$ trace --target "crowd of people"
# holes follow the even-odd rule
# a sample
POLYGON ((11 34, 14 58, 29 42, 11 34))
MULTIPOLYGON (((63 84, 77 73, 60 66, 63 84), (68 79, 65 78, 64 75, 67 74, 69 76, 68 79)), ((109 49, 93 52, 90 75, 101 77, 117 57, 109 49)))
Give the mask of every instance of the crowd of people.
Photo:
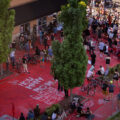
POLYGON ((15 43, 10 46, 12 49, 10 55, 8 59, 8 63, 11 63, 13 70, 15 67, 15 65, 18 69, 21 63, 23 64, 23 70, 21 71, 25 72, 30 73, 27 67, 27 63, 29 63, 29 61, 35 61, 39 60, 42 64, 43 63, 52 59, 53 55, 51 44, 50 45, 49 41, 53 41, 60 38, 62 41, 63 39, 63 35, 62 24, 57 23, 57 21, 53 21, 55 22, 49 24, 47 27, 47 29, 41 28, 43 27, 38 27, 39 34, 39 38, 37 39, 39 40, 37 46, 35 44, 37 38, 35 37, 32 38, 30 35, 26 34, 20 34, 19 40, 18 40, 20 44, 18 48, 16 44, 17 43, 15 43), (15 52, 21 45, 23 51, 24 49, 25 51, 25 53, 22 58, 18 58, 15 52), (59 35, 57 39, 57 34, 59 35), (31 54, 31 51, 34 51, 34 53, 32 52, 31 54), (37 58, 39 59, 36 59, 37 58))
POLYGON ((57 108, 53 111, 51 115, 48 115, 47 112, 41 113, 40 114, 40 109, 38 103, 34 109, 32 109, 34 110, 30 109, 27 115, 27 116, 26 118, 22 112, 19 118, 19 120, 65 120, 63 119, 67 117, 67 112, 64 111, 66 110, 61 110, 57 108))
MULTIPOLYGON (((92 59, 87 62, 92 65, 91 66, 87 73, 87 80, 89 81, 93 78, 98 75, 101 76, 107 76, 109 73, 110 65, 112 57, 110 56, 115 56, 119 61, 120 57, 120 39, 119 26, 118 19, 119 21, 119 16, 115 16, 113 19, 109 14, 107 18, 101 19, 98 15, 94 16, 88 18, 88 28, 84 31, 83 35, 84 41, 85 50, 86 49, 91 58, 92 59), (101 63, 99 70, 97 70, 95 69, 96 61, 96 51, 99 51, 100 53, 98 57, 101 59, 105 59, 105 64, 106 64, 105 68, 102 64, 104 63, 101 63), (96 70, 96 74, 95 72, 96 70)), ((108 80, 104 81, 102 88, 104 96, 104 98, 103 99, 108 101, 112 99, 113 97, 114 90, 115 88, 114 81, 117 81, 119 87, 119 75, 120 77, 118 70, 116 69, 114 74, 112 80, 108 80), (108 94, 109 92, 109 96, 108 94)))
POLYGON ((85 104, 82 104, 79 98, 75 97, 74 97, 70 105, 71 110, 72 114, 74 111, 77 111, 77 113, 76 117, 83 117, 87 119, 87 120, 91 120, 95 117, 93 113, 92 112, 89 107, 85 108, 84 105, 85 104))
MULTIPOLYGON (((107 76, 109 72, 109 69, 112 57, 110 56, 116 56, 119 60, 120 58, 120 34, 118 33, 119 29, 119 27, 118 18, 116 17, 112 19, 111 19, 110 15, 108 15, 108 19, 100 19, 99 16, 89 16, 88 21, 88 28, 83 32, 84 44, 86 50, 90 56, 91 60, 90 61, 91 66, 86 76, 88 81, 89 81, 96 75, 103 76, 107 76), (105 62, 106 66, 104 67, 101 62, 101 64, 98 70, 95 70, 96 60, 96 51, 100 51, 99 57, 102 59, 105 59, 105 62)), ((39 41, 40 45, 44 46, 44 48, 42 49, 38 47, 40 46, 35 46, 35 44, 32 44, 30 40, 27 40, 24 45, 25 51, 26 49, 27 54, 30 54, 30 49, 34 49, 34 55, 38 56, 39 60, 43 63, 47 61, 52 59, 53 55, 51 46, 48 43, 49 39, 50 40, 54 41, 57 33, 58 32, 57 27, 57 23, 55 22, 54 24, 50 23, 48 31, 44 31, 41 27, 39 30, 39 41)), ((120 77, 118 70, 116 69, 112 80, 106 81, 103 84, 102 89, 104 96, 104 100, 108 101, 112 99, 115 87, 113 83, 115 82, 113 81, 117 81, 119 86, 119 75, 120 77), (108 95, 109 92, 109 97, 108 95)), ((77 105, 74 99, 69 107, 74 111, 76 108, 78 115, 78 117, 84 117, 88 119, 88 120, 93 117, 94 119, 94 116, 90 110, 89 106, 88 108, 87 106, 86 110, 83 110, 83 104, 79 103, 78 101, 77 105)), ((35 109, 28 112, 27 119, 28 120, 37 120, 40 116, 40 109, 38 105, 37 105, 35 109)), ((62 116, 66 117, 66 112, 62 110, 62 113, 58 113, 58 111, 54 111, 52 114, 51 119, 54 120, 62 120, 62 116)), ((30 73, 28 69, 27 64, 30 58, 25 55, 22 57, 23 71, 24 72, 30 73)), ((11 50, 10 57, 11 63, 14 69, 15 63, 15 50, 11 50)), ((45 113, 41 115, 41 120, 47 120, 48 116, 46 112, 45 113)), ((63 41, 64 37, 63 32, 61 28, 60 33, 60 37, 63 41)), ((21 113, 20 120, 25 120, 26 118, 25 118, 23 113, 21 113)), ((23 36, 20 36, 20 40, 23 42, 27 37, 27 35, 25 39, 23 36)), ((58 83, 58 91, 63 89, 58 83)), ((68 91, 65 90, 65 95, 66 93, 68 97, 68 91)), ((118 94, 118 98, 120 98, 119 96, 118 94)))

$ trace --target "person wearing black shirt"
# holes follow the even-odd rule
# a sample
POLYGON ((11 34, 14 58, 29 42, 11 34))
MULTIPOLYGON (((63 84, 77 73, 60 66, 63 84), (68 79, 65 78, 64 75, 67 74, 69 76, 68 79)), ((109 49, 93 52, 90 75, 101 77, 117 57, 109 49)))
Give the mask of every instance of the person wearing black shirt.
POLYGON ((48 42, 48 38, 46 33, 44 36, 44 40, 43 38, 44 41, 43 42, 45 50, 48 45, 47 40, 48 42))
POLYGON ((38 103, 34 109, 35 120, 36 118, 37 120, 40 115, 40 109, 38 103))
POLYGON ((80 104, 77 108, 77 112, 79 113, 79 117, 84 116, 86 115, 84 111, 83 110, 83 104, 80 104))
POLYGON ((88 120, 90 120, 94 119, 95 116, 94 116, 90 110, 89 106, 88 108, 87 106, 87 110, 85 114, 87 119, 88 120))
POLYGON ((39 50, 38 46, 36 46, 35 53, 35 55, 40 56, 40 48, 39 50))
POLYGON ((108 68, 110 63, 111 58, 109 54, 108 54, 106 58, 105 57, 106 60, 106 64, 108 68))
POLYGON ((103 84, 102 88, 104 96, 104 100, 108 100, 106 99, 108 92, 107 90, 108 86, 108 82, 106 80, 103 84))
POLYGON ((52 33, 51 36, 51 40, 54 41, 54 33, 52 33))
POLYGON ((25 118, 22 112, 19 119, 20 120, 25 120, 25 118))
POLYGON ((48 116, 46 112, 41 116, 41 120, 48 120, 48 116))
POLYGON ((96 57, 95 53, 93 52, 91 55, 91 65, 95 65, 96 57))

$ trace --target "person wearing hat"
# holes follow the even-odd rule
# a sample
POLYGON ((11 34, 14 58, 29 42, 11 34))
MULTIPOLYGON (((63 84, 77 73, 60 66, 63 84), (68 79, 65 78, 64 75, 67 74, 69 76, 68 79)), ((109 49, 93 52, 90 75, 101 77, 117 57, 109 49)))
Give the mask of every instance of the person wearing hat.
POLYGON ((109 93, 110 101, 113 97, 114 89, 115 86, 113 84, 113 80, 111 80, 109 86, 109 93))

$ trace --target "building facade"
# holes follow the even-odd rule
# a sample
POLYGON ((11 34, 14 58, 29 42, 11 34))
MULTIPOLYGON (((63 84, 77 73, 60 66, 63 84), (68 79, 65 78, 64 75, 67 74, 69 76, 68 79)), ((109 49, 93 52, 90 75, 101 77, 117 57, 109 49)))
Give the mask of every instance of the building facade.
POLYGON ((52 14, 56 12, 60 11, 61 6, 67 3, 67 0, 12 0, 10 4, 10 9, 14 9, 15 11, 15 26, 13 32, 13 36, 12 40, 14 41, 20 34, 20 33, 25 32, 29 32, 31 33, 34 29, 37 26, 41 26, 48 25, 53 19, 54 18, 52 14))

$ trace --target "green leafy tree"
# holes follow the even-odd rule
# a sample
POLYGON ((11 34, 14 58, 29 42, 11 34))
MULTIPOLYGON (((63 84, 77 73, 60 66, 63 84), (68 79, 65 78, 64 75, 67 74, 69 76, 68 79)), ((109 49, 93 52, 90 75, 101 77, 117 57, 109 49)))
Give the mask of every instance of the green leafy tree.
POLYGON ((87 57, 86 52, 83 45, 83 39, 82 34, 86 27, 87 27, 86 10, 86 1, 70 0, 68 0, 68 4, 64 6, 62 6, 61 13, 59 17, 60 22, 64 23, 63 24, 64 39, 62 43, 57 42, 59 41, 55 41, 52 43, 52 47, 54 56, 52 61, 52 65, 51 67, 53 75, 57 78, 60 84, 66 89, 71 89, 71 94, 73 88, 79 86, 84 82, 86 70, 87 62, 87 57))
POLYGON ((0 0, 0 60, 1 70, 1 74, 3 74, 2 64, 4 61, 5 63, 7 59, 10 52, 10 50, 9 46, 11 42, 12 38, 12 33, 14 26, 14 18, 15 14, 14 10, 7 10, 9 9, 10 1, 11 0, 0 0))

